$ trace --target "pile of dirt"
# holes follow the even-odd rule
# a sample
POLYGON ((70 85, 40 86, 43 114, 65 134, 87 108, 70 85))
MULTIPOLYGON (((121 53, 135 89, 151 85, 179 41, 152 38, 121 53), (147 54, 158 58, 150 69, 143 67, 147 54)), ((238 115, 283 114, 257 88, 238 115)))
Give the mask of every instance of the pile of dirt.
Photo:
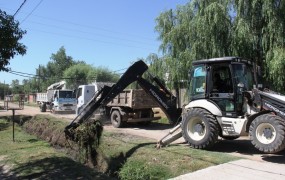
POLYGON ((66 137, 64 130, 67 125, 67 123, 56 119, 50 116, 37 115, 32 118, 23 124, 23 129, 30 134, 36 135, 39 138, 48 142, 53 146, 58 149, 67 153, 71 157, 75 160, 80 162, 92 168, 94 168, 98 171, 105 173, 108 168, 108 164, 106 159, 102 153, 98 149, 99 144, 103 128, 99 121, 95 121, 88 122, 75 129, 73 141, 66 137))
POLYGON ((66 124, 62 122, 54 120, 48 117, 38 115, 40 116, 35 116, 28 121, 26 121, 23 125, 23 129, 30 134, 36 135, 39 138, 43 140, 48 141, 51 145, 61 147, 67 147, 68 144, 66 140, 64 132, 64 128, 66 124))

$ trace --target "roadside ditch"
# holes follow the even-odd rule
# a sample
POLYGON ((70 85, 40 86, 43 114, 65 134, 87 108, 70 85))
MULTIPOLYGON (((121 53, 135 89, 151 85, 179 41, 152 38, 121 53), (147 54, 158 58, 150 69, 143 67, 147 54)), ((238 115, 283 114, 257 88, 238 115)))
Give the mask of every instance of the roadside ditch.
MULTIPOLYGON (((98 148, 103 128, 98 122, 90 121, 76 129, 75 136, 75 141, 70 140, 65 136, 64 129, 68 124, 53 117, 41 115, 31 116, 16 115, 14 118, 14 122, 20 125, 24 131, 28 133, 36 136, 40 139, 49 142, 49 144, 57 150, 66 153, 70 158, 87 166, 114 178, 118 179, 118 173, 120 166, 118 166, 117 162, 111 161, 106 157, 104 155, 98 148)), ((6 119, 10 121, 13 118, 10 116, 5 116, 0 118, 6 119)))

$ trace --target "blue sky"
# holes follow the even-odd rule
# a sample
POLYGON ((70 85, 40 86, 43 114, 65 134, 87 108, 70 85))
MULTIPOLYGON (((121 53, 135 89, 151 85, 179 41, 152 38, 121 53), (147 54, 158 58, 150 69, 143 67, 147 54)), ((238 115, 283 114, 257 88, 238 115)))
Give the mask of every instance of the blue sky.
MULTIPOLYGON (((145 58, 151 53, 159 53, 159 47, 160 43, 157 39, 158 35, 155 31, 155 19, 162 12, 169 9, 174 8, 178 5, 184 5, 190 0, 83 0, 79 1, 63 0, 27 0, 19 12, 14 18, 20 22, 20 28, 28 32, 21 41, 21 42, 27 46, 27 53, 23 56, 17 56, 11 60, 9 66, 12 70, 26 73, 35 74, 35 69, 40 65, 46 65, 50 58, 52 53, 56 53, 62 45, 65 47, 67 55, 71 56, 75 60, 82 60, 94 66, 103 66, 115 71, 129 67, 130 63, 140 58, 145 58)), ((0 9, 13 16, 24 0, 0 0, 0 9)), ((13 79, 19 79, 20 83, 24 77, 13 75, 6 72, 0 72, 0 82, 10 84, 13 79)))

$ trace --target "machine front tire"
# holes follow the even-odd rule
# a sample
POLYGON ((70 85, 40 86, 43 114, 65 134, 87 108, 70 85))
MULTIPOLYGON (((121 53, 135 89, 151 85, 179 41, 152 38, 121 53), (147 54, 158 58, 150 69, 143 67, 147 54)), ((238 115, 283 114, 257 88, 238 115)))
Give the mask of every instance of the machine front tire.
POLYGON ((188 143, 190 145, 194 148, 201 149, 208 149, 212 147, 218 140, 219 130, 219 126, 217 121, 213 115, 207 111, 203 109, 199 108, 194 108, 186 113, 183 117, 182 122, 182 134, 184 138, 188 143))
POLYGON ((122 117, 119 111, 117 110, 113 110, 111 114, 111 122, 113 126, 113 127, 118 128, 122 127, 123 125, 122 117))
POLYGON ((258 150, 263 152, 266 153, 276 153, 281 151, 285 149, 285 121, 278 116, 270 114, 265 114, 259 116, 251 123, 249 131, 251 142, 258 150))

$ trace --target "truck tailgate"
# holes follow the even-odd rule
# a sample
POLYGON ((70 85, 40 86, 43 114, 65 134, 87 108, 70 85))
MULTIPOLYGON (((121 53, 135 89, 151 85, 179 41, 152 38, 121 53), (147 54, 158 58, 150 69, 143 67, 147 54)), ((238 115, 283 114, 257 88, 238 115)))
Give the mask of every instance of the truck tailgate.
POLYGON ((134 109, 151 108, 155 107, 159 107, 157 103, 143 90, 141 89, 137 89, 133 90, 131 89, 127 89, 118 94, 111 102, 106 105, 109 106, 118 106, 129 107, 134 109))

